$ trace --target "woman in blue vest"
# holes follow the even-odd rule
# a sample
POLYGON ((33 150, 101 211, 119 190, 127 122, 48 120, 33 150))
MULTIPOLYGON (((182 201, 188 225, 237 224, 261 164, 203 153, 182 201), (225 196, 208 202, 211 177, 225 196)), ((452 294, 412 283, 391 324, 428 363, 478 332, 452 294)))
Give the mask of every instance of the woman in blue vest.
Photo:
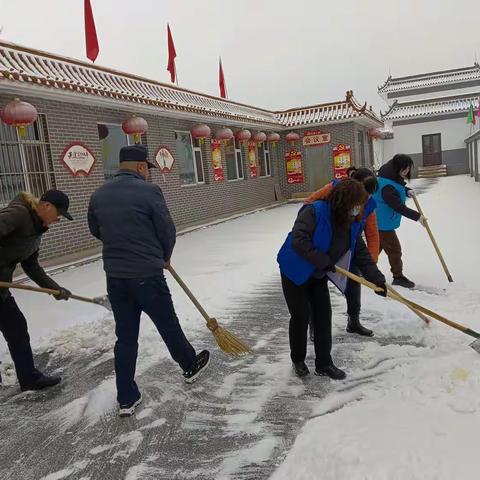
POLYGON ((320 200, 301 208, 292 230, 279 251, 277 259, 280 267, 283 291, 290 314, 289 334, 291 357, 295 373, 299 376, 304 376, 310 373, 305 363, 307 342, 307 330, 311 311, 314 330, 315 374, 328 376, 333 379, 342 379, 346 376, 345 372, 334 366, 331 356, 332 338, 331 327, 332 313, 328 285, 328 280, 333 281, 344 293, 346 286, 346 279, 335 272, 335 264, 349 269, 352 259, 366 279, 382 288, 385 296, 385 278, 373 261, 361 236, 362 220, 362 213, 369 196, 361 183, 352 179, 344 179, 336 186, 328 200, 320 200))
POLYGON ((414 288, 416 284, 403 275, 402 251, 401 246, 395 230, 400 227, 402 216, 419 222, 425 227, 426 219, 418 212, 409 208, 405 205, 407 196, 413 196, 413 192, 406 187, 406 179, 411 179, 411 173, 414 164, 410 156, 402 154, 397 154, 391 160, 381 167, 378 173, 378 189, 374 197, 377 203, 377 219, 380 238, 380 251, 384 250, 387 254, 393 277, 392 285, 397 285, 407 288, 414 288))

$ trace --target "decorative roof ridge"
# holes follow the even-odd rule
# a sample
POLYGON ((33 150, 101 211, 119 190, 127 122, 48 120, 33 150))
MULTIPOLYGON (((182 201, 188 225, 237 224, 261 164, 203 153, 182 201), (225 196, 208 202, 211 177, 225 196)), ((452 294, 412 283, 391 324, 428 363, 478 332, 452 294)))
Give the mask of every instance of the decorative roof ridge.
MULTIPOLYGON (((417 105, 431 104, 464 99, 473 98, 477 97, 480 98, 480 91, 477 92, 469 93, 443 97, 436 97, 429 99, 424 99, 415 101, 405 102, 400 102, 399 103, 397 99, 392 105, 392 107, 395 106, 399 108, 405 106, 405 107, 417 105)), ((393 109, 391 107, 389 111, 393 109)))

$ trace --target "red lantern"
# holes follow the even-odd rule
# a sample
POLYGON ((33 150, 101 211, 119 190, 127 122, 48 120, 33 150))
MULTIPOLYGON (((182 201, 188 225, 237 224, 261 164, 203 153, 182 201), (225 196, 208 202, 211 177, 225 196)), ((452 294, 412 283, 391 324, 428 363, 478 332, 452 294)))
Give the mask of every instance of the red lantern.
POLYGON ((253 137, 253 141, 257 143, 261 143, 266 141, 267 137, 265 133, 260 131, 260 132, 255 133, 253 137))
POLYGON ((193 138, 198 140, 200 144, 204 144, 205 140, 205 139, 209 137, 211 133, 211 128, 204 124, 197 124, 192 127, 191 132, 193 138))
POLYGON ((38 116, 36 108, 29 103, 21 101, 16 97, 14 100, 10 102, 2 109, 1 116, 2 121, 6 124, 17 128, 20 137, 25 137, 25 127, 35 122, 38 116))
POLYGON ((233 133, 231 129, 226 127, 224 127, 216 131, 215 137, 216 139, 221 141, 225 144, 226 143, 231 139, 234 137, 233 133))
POLYGON ((251 137, 252 136, 250 131, 246 129, 239 130, 241 131, 236 132, 235 136, 237 140, 240 144, 247 144, 251 137))
POLYGON ((267 136, 267 141, 271 143, 275 148, 276 143, 280 140, 280 135, 274 131, 267 136))
POLYGON ((128 135, 133 135, 134 137, 135 144, 139 144, 141 139, 141 135, 145 133, 148 129, 148 124, 144 118, 140 117, 135 116, 137 115, 132 115, 131 117, 122 123, 122 130, 128 135))
POLYGON ((285 138, 290 144, 290 145, 294 146, 295 144, 300 138, 299 134, 298 134, 294 132, 291 132, 287 134, 285 138))

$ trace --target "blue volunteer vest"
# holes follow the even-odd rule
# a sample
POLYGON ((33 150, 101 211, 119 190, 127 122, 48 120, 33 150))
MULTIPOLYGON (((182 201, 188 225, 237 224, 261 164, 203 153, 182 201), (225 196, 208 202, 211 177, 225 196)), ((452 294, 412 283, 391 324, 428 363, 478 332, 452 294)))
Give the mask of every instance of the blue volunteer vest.
MULTIPOLYGON (((292 248, 292 232, 290 232, 278 253, 277 258, 281 273, 297 285, 301 285, 307 282, 317 268, 314 265, 299 256, 292 248)), ((330 204, 326 201, 318 200, 311 205, 315 208, 316 222, 316 227, 314 232, 312 241, 314 248, 325 253, 329 250, 333 235, 330 204)), ((350 250, 352 258, 355 250, 356 241, 362 225, 361 222, 353 221, 350 232, 350 250)))
POLYGON ((404 186, 392 180, 378 176, 378 182, 379 186, 378 190, 375 194, 374 197, 377 204, 377 209, 376 213, 377 217, 378 229, 382 231, 390 231, 398 229, 401 222, 402 216, 394 210, 383 200, 381 192, 385 186, 390 185, 398 191, 402 203, 405 204, 406 200, 406 190, 404 186))

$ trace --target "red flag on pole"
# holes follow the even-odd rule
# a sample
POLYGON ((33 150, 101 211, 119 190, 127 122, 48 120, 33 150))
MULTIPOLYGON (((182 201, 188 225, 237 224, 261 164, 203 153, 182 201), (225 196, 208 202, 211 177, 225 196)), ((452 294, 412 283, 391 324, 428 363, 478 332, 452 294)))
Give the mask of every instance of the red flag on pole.
POLYGON ((176 53, 174 44, 169 25, 167 24, 168 47, 168 56, 169 54, 168 61, 167 70, 170 72, 171 80, 174 83, 177 77, 176 72, 175 63, 176 53))
POLYGON ((223 71, 221 57, 219 60, 219 82, 220 94, 221 98, 227 98, 226 87, 224 75, 223 71))
POLYGON ((95 25, 90 0, 84 0, 85 31, 86 51, 86 55, 93 63, 97 57, 99 52, 99 48, 95 25))

